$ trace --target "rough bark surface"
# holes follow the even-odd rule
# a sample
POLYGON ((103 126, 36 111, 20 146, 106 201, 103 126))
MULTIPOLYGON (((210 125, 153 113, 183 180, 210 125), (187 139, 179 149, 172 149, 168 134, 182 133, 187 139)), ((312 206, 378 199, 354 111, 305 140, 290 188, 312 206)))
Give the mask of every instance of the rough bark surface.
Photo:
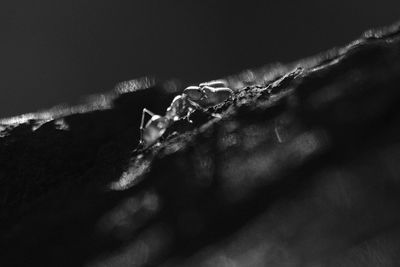
POLYGON ((206 113, 197 111, 192 117, 193 123, 182 121, 175 124, 158 144, 144 151, 135 150, 139 140, 139 127, 141 112, 144 107, 162 115, 171 101, 183 88, 175 81, 155 82, 150 79, 142 79, 121 83, 110 93, 92 98, 80 106, 63 107, 0 121, 0 237, 1 265, 28 266, 267 266, 397 266, 400 261, 400 109, 400 27, 395 25, 386 29, 368 31, 358 40, 346 46, 288 65, 275 64, 255 71, 247 71, 226 79, 235 91, 235 97, 206 113), (221 113, 221 118, 213 118, 210 113, 221 113))

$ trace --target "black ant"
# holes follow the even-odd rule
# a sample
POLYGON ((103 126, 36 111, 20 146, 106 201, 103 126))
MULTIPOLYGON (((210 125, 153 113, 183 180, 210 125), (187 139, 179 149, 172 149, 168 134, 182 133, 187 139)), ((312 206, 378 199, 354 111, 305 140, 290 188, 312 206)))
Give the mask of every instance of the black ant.
POLYGON ((167 108, 165 116, 158 115, 145 108, 143 110, 140 128, 141 134, 140 141, 140 145, 145 149, 157 142, 158 140, 173 123, 179 120, 186 119, 190 122, 190 115, 196 110, 204 110, 222 103, 232 97, 233 97, 233 92, 227 85, 225 81, 219 80, 200 84, 198 86, 190 86, 185 89, 182 94, 175 97, 168 108, 167 108), (145 113, 151 116, 150 120, 144 125, 145 113))

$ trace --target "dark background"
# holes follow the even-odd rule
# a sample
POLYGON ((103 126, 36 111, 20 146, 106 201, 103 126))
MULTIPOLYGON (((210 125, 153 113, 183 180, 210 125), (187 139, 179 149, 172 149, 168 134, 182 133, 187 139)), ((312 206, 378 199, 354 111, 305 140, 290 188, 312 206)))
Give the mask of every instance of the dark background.
POLYGON ((110 90, 116 82, 151 74, 161 78, 178 78, 185 82, 194 82, 208 80, 275 61, 287 62, 311 55, 337 45, 342 45, 356 38, 366 29, 392 23, 399 18, 400 0, 380 1, 350 0, 346 1, 266 1, 248 0, 243 2, 210 0, 194 2, 185 0, 98 1, 74 0, 66 1, 44 0, 40 1, 22 0, 18 1, 3 1, 0 5, 0 31, 1 35, 0 50, 0 118, 32 111, 64 102, 71 102, 83 95, 110 90))

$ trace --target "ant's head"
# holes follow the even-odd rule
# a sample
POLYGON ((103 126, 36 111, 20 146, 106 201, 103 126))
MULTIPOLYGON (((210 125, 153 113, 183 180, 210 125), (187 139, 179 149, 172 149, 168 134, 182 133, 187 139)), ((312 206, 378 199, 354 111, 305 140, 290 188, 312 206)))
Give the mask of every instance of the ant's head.
POLYGON ((202 100, 203 94, 201 88, 197 86, 188 86, 183 92, 189 99, 195 102, 200 100, 201 98, 202 100))
POLYGON ((216 80, 212 81, 199 84, 199 86, 200 88, 205 87, 220 88, 224 88, 228 87, 228 85, 227 81, 223 80, 216 80))

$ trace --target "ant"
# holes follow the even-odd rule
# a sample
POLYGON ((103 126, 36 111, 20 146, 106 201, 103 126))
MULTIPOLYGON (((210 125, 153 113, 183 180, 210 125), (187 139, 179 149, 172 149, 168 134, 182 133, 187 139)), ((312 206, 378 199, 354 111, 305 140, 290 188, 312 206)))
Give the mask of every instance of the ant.
POLYGON ((140 138, 140 145, 145 149, 157 142, 157 141, 173 123, 179 120, 186 119, 190 122, 190 115, 196 110, 206 111, 206 109, 217 105, 233 97, 233 91, 227 87, 227 82, 220 80, 214 81, 199 84, 199 86, 190 86, 185 89, 182 94, 175 97, 168 108, 167 108, 165 116, 158 115, 145 108, 143 109, 140 130, 141 133, 140 138), (151 116, 150 120, 144 125, 145 113, 151 116))

